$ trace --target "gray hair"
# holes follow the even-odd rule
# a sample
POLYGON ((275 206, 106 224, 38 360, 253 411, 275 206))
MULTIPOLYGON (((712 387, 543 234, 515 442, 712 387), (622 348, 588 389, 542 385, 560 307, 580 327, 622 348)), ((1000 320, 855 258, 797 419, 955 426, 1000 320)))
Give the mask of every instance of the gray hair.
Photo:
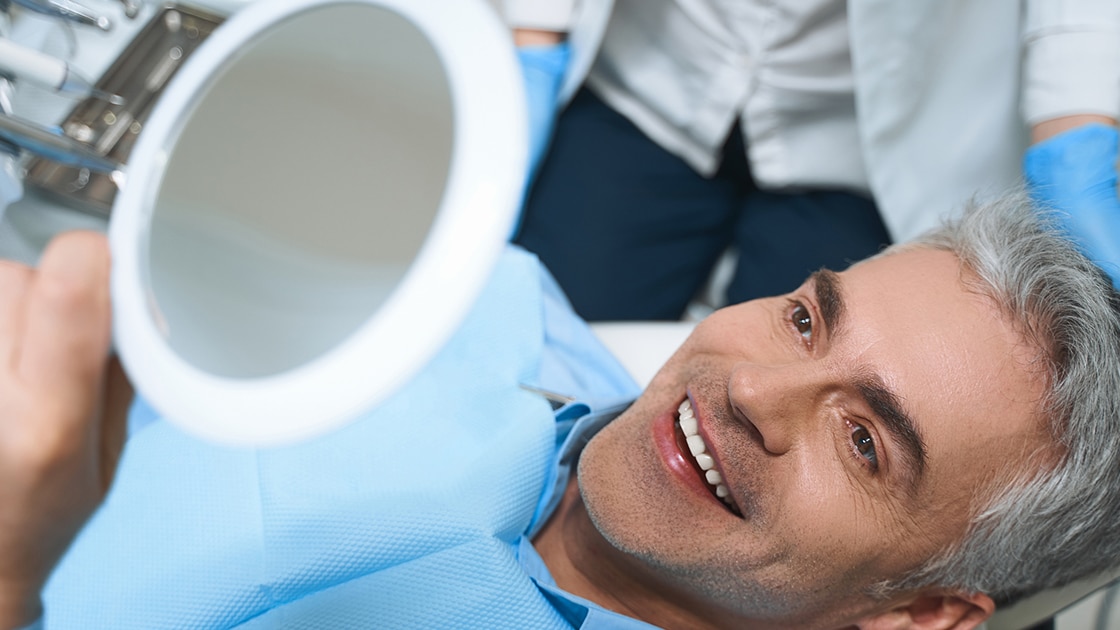
POLYGON ((973 204, 959 219, 893 251, 917 246, 952 251, 963 263, 974 289, 989 297, 1040 351, 1045 365, 1045 394, 1040 413, 1057 442, 1048 462, 1022 473, 981 499, 963 540, 899 581, 879 585, 878 595, 931 586, 948 587, 987 594, 1002 606, 1026 596, 1113 568, 1120 559, 1120 297, 1107 277, 1063 237, 1052 215, 1035 207, 1023 193, 1017 193, 983 205, 973 204))

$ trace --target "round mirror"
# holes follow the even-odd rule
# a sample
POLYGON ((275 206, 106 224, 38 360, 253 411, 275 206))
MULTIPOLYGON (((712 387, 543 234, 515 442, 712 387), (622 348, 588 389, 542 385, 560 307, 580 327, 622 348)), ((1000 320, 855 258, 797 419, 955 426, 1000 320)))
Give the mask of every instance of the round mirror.
POLYGON ((468 311, 513 225, 525 169, 525 113, 519 73, 506 31, 481 0, 432 3, 398 0, 335 1, 299 0, 255 3, 223 24, 192 56, 162 97, 130 158, 128 179, 114 206, 110 230, 114 259, 113 287, 118 351, 138 391, 170 420, 210 439, 240 444, 275 444, 311 436, 357 417, 414 374, 448 338, 468 311))
POLYGON ((170 345, 182 359, 211 374, 238 378, 272 376, 316 359, 348 338, 382 305, 400 281, 432 225, 444 191, 451 156, 452 108, 447 78, 439 58, 424 34, 398 13, 369 5, 344 4, 315 7, 283 20, 250 43, 210 81, 180 131, 164 173, 151 216, 149 261, 151 290, 170 345))

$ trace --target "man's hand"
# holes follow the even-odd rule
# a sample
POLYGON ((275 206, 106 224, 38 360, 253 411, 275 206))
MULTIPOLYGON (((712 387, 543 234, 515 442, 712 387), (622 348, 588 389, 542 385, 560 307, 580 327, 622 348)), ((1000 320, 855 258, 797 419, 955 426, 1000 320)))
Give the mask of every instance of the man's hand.
POLYGON ((105 495, 111 481, 124 436, 124 408, 131 391, 119 388, 120 368, 108 369, 110 344, 109 252, 103 235, 77 232, 57 237, 46 249, 37 270, 8 262, 0 262, 0 627, 14 627, 34 621, 41 613, 39 593, 56 563, 105 495), (112 392, 106 389, 107 381, 114 381, 112 392))
POLYGON ((521 30, 515 32, 518 58, 521 64, 528 102, 530 153, 529 177, 531 178, 544 154, 553 129, 556 113, 556 102, 570 56, 570 48, 559 33, 544 31, 521 30))
POLYGON ((1120 138, 1115 124, 1105 124, 1109 119, 1077 125, 1065 124, 1066 120, 1058 119, 1051 125, 1044 124, 1035 129, 1035 138, 1038 142, 1028 149, 1024 161, 1024 172, 1032 197, 1043 206, 1057 210, 1065 228, 1083 252, 1109 275, 1116 286, 1120 286, 1120 197, 1117 190, 1118 146, 1120 138))

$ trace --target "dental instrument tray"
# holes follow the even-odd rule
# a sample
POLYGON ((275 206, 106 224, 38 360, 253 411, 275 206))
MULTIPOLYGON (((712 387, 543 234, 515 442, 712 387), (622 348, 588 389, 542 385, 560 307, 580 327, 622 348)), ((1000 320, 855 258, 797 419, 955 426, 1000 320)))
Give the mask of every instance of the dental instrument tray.
MULTIPOLYGON (((125 165, 140 132, 164 87, 190 54, 208 37, 224 18, 199 9, 178 4, 168 4, 159 9, 96 83, 97 90, 123 97, 124 103, 115 104, 91 96, 78 103, 61 125, 62 133, 87 145, 95 152, 125 165)), ((109 216, 118 188, 111 174, 95 172, 86 168, 64 165, 42 157, 35 157, 29 160, 25 182, 69 207, 103 216, 109 216)))

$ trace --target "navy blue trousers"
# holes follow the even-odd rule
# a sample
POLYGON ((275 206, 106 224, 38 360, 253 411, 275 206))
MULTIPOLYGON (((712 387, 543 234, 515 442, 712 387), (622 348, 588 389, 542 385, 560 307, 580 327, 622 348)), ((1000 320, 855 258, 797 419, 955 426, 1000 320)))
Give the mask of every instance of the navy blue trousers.
POLYGON ((762 191, 753 183, 738 126, 728 135, 719 172, 711 179, 701 176, 679 158, 658 147, 627 120, 585 89, 580 91, 558 120, 555 134, 529 194, 515 241, 539 256, 568 295, 576 311, 587 320, 678 320, 691 300, 705 284, 715 263, 729 245, 738 248, 738 263, 726 297, 732 303, 795 290, 809 273, 823 267, 840 270, 889 244, 889 235, 871 199, 844 191, 815 190, 784 192, 762 191))

